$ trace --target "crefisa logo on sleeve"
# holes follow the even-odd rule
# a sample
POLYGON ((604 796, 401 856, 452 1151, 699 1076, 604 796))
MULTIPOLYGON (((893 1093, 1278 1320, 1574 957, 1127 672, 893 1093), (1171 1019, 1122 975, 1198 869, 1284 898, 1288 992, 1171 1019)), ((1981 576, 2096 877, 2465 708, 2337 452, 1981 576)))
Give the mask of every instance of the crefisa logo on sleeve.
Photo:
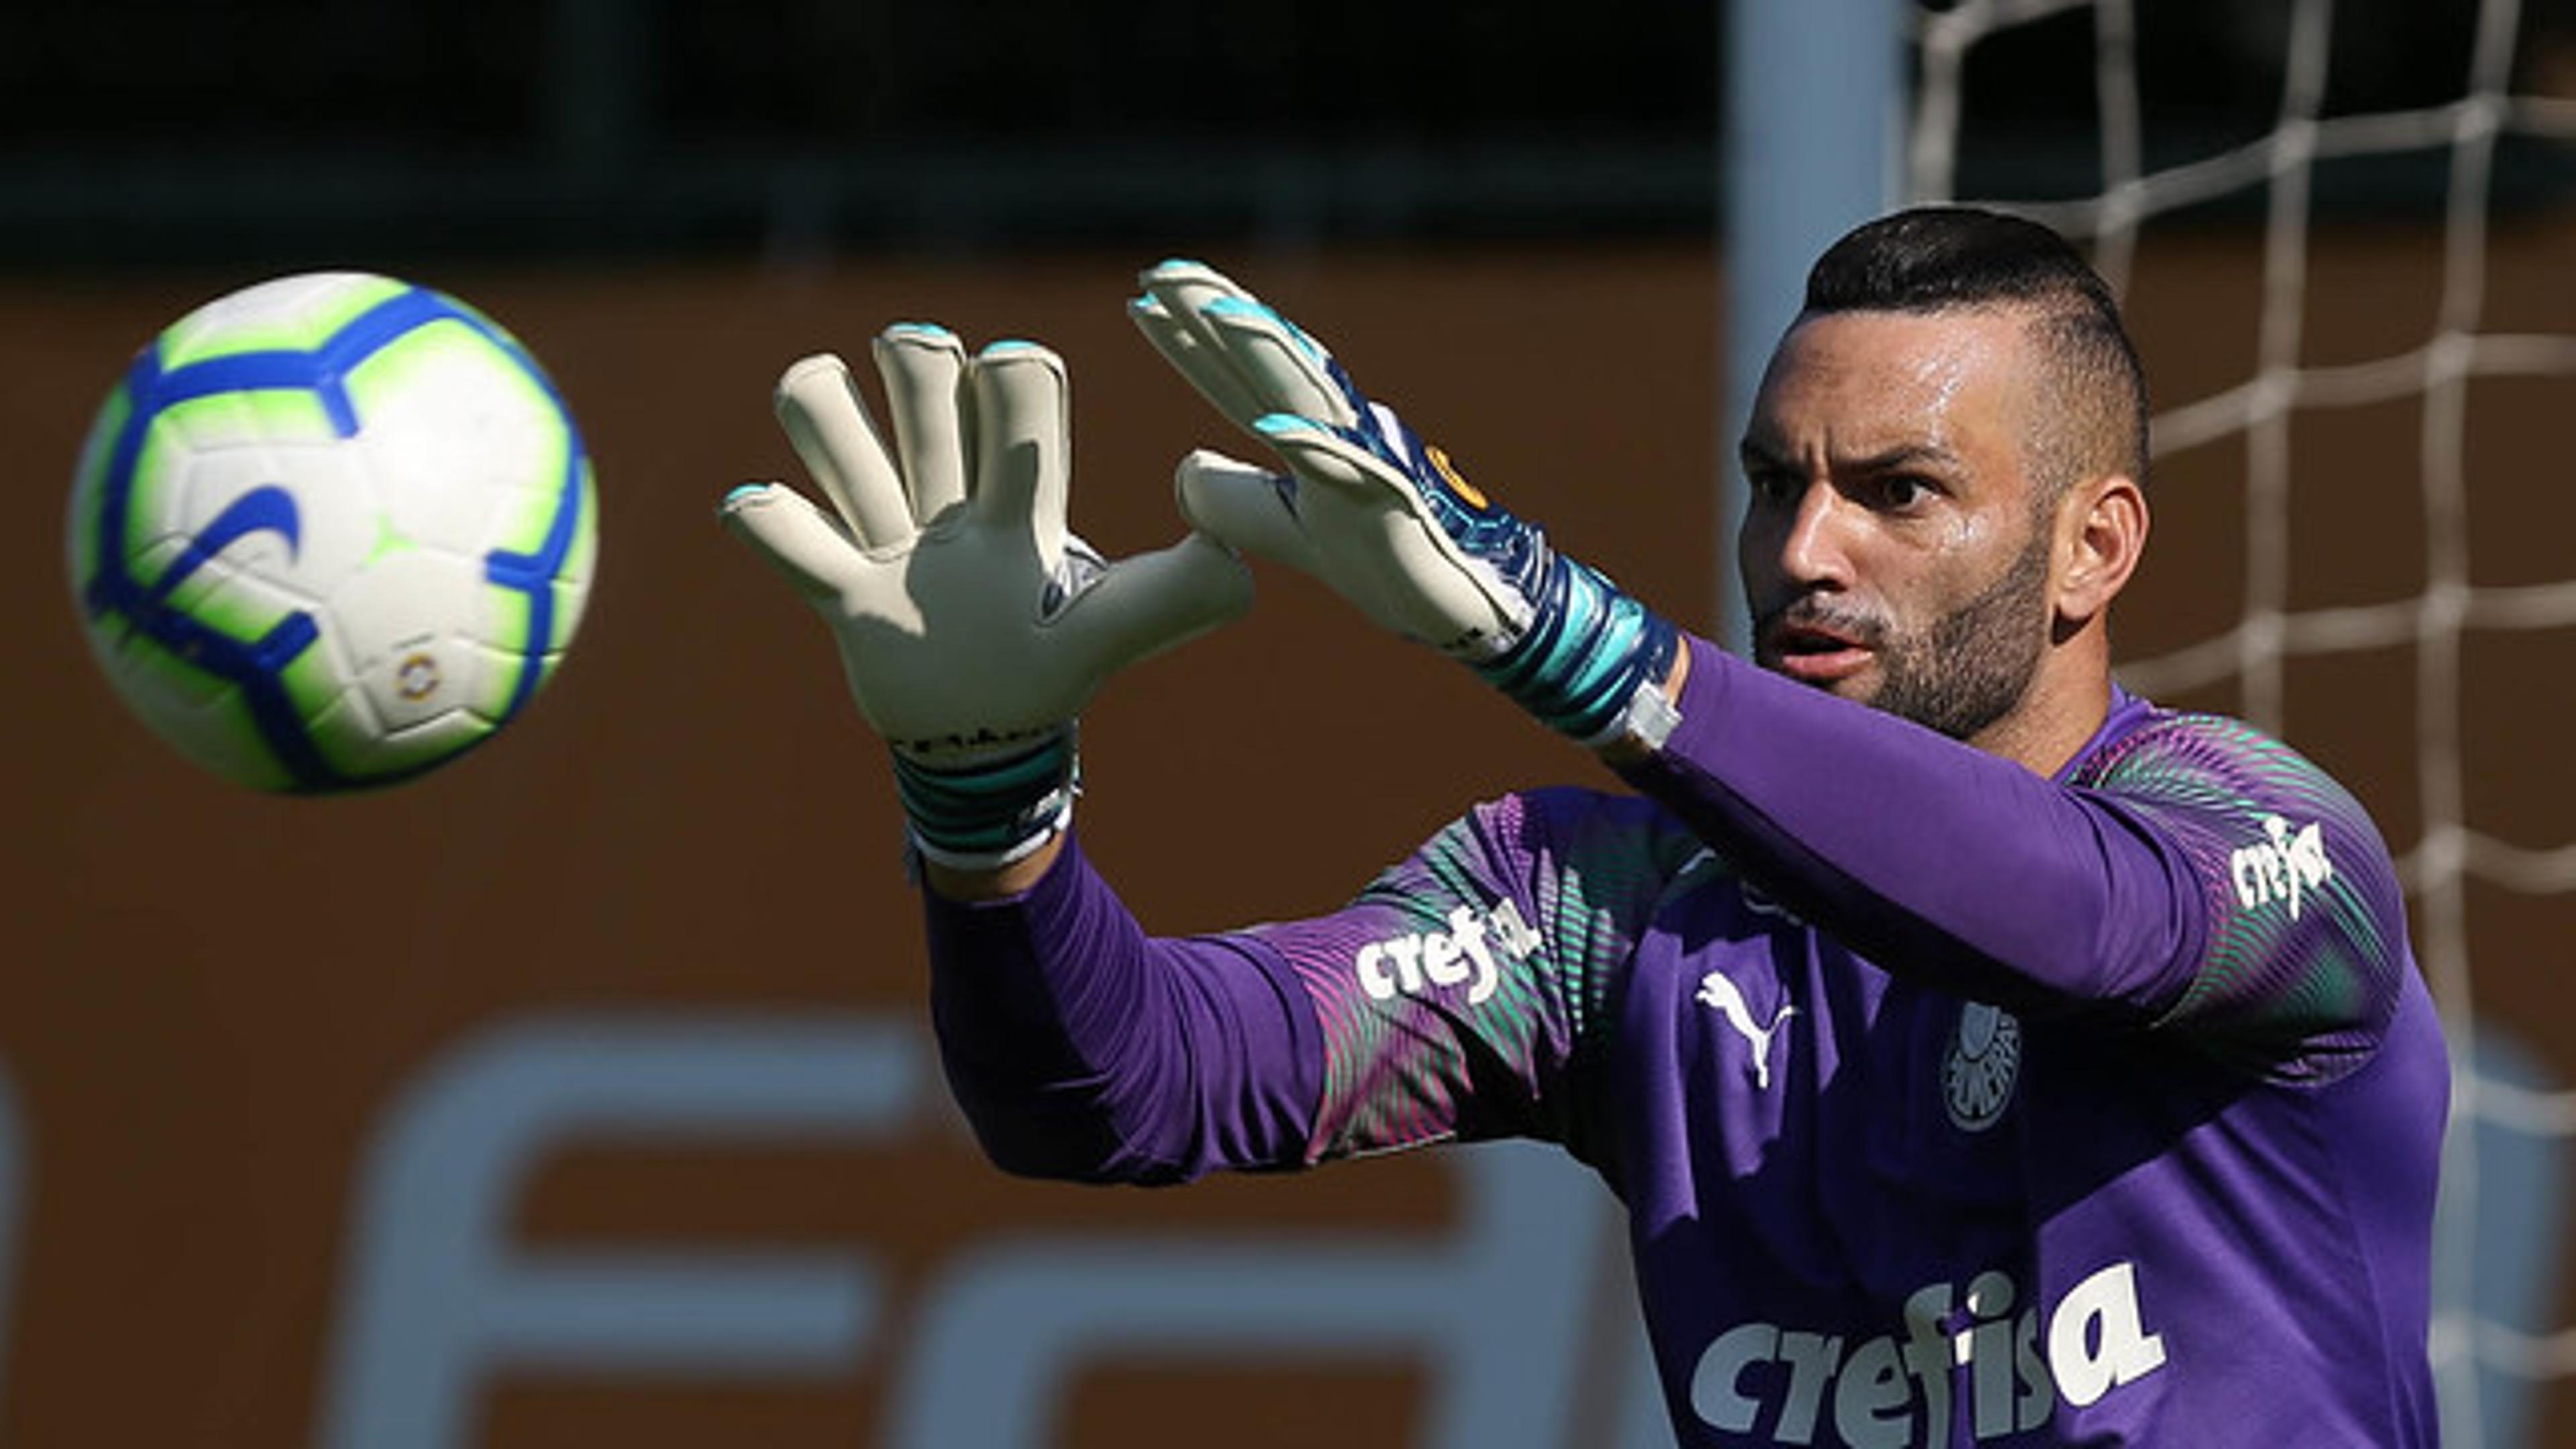
POLYGON ((1525 962, 1543 943, 1510 899, 1501 900, 1481 914, 1471 905, 1460 903, 1444 919, 1449 930, 1398 934, 1368 943, 1358 951, 1351 964, 1364 990, 1373 998, 1389 1001, 1400 995, 1419 996, 1466 986, 1465 1001, 1474 1006, 1494 995, 1501 974, 1497 954, 1525 962))

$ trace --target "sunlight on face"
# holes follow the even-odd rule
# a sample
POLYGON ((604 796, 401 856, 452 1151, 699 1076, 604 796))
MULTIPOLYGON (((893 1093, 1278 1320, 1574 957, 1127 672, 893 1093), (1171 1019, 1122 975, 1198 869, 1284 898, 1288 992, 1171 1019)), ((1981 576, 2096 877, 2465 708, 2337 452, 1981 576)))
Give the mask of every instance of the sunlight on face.
POLYGON ((1742 449, 1751 499, 1740 537, 1740 565, 1755 626, 1756 657, 1763 666, 1961 739, 1974 739, 2011 713, 2024 699, 2049 634, 2049 534, 2027 454, 2037 396, 2035 359, 2019 314, 1981 309, 1930 314, 1859 312, 1804 318, 1784 339, 1765 377, 1742 449))

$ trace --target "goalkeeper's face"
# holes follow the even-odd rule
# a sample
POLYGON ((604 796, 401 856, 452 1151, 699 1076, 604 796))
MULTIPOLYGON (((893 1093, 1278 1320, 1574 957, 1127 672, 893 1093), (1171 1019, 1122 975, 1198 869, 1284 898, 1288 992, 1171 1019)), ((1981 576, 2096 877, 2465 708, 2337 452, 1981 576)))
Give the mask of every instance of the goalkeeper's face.
POLYGON ((1804 318, 1785 337, 1766 374, 1742 448, 1750 495, 1739 560, 1754 621, 1756 658, 1769 669, 1975 743, 1997 732, 2026 706, 2052 640, 2051 502, 2036 468, 2042 364, 2019 316, 1991 310, 1929 314, 1857 311, 1804 318))

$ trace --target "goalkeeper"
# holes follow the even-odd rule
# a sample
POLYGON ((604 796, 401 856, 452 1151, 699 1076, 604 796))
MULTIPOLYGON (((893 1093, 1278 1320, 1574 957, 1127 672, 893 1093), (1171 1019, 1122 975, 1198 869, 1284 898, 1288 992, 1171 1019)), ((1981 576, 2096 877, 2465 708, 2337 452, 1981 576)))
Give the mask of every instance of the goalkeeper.
POLYGON ((1592 1166, 1622 1200, 1659 1375, 1680 1440, 1705 1445, 2431 1445, 2436 1433, 2427 1351, 2430 1222, 2449 1077, 2386 848, 2358 804, 2315 766, 2240 722, 2163 710, 2112 682, 2107 618, 2147 539, 2145 389, 2104 286, 2053 232, 1981 211, 1927 208, 1863 225, 1825 253, 1767 371, 1741 452, 1751 492, 1739 559, 1757 629, 1753 663, 1689 636, 1489 500, 1307 335, 1208 268, 1170 262, 1147 273, 1132 315, 1151 342, 1273 462, 1192 453, 1178 471, 1190 536, 1166 552, 1111 564, 1065 532, 1064 373, 1052 353, 1005 343, 971 357, 944 331, 900 328, 879 340, 894 440, 881 442, 837 361, 808 359, 781 382, 781 417, 840 521, 774 484, 736 490, 723 515, 826 615, 861 712, 888 741, 926 888, 935 1020, 953 1088, 993 1159, 1015 1173, 1147 1184, 1465 1138, 1537 1137, 1592 1166), (1329 916, 1185 940, 1150 937, 1085 860, 1072 826, 1077 711, 1115 668, 1229 617, 1249 600, 1240 552, 1312 574, 1373 621, 1452 656, 1603 760, 1634 793, 1538 789, 1479 803, 1329 916))

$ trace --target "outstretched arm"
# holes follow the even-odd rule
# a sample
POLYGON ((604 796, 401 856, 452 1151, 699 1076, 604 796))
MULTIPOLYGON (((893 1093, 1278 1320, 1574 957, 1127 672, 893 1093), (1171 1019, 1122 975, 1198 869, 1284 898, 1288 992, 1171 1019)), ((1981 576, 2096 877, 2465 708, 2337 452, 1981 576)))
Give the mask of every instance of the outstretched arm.
POLYGON ((1675 732, 1663 748, 1614 761, 1622 777, 1675 812, 1786 907, 1826 926, 1870 958, 1973 997, 2028 1013, 2090 1012, 2174 1032, 2264 1075, 2329 1079, 2368 1059, 2412 974, 2400 888, 2386 847, 2365 810, 2324 772, 2278 742, 2234 721, 2160 713, 2123 696, 2091 745, 2056 779, 1779 677, 1697 642, 1675 732))
POLYGON ((2357 809, 2305 762, 2245 769, 2187 761, 2161 774, 2172 788, 2108 790, 2041 778, 2014 763, 1759 670, 1700 642, 1676 649, 1673 627, 1466 484, 1391 409, 1366 397, 1324 346, 1223 277, 1195 263, 1167 263, 1148 272, 1132 314, 1149 339, 1229 419, 1275 452, 1280 473, 1201 451, 1180 464, 1183 509, 1203 531, 1316 576, 1376 622, 1462 658, 1541 718, 1594 748, 1627 780, 1681 818, 1752 884, 1885 965, 1978 998, 2028 1012, 2082 1011, 2252 1036, 2264 1051, 2297 1050, 2383 1018, 2404 957, 2385 851, 2357 809), (2353 887, 2332 923, 2257 942, 2238 923, 2230 853, 2260 845, 2271 820, 2298 818, 2345 831, 2353 887), (2340 960, 2346 989, 2316 990, 2310 967, 2340 960), (2229 951, 2260 949, 2260 971, 2229 951))
POLYGON ((1878 962, 1972 997, 2028 1013, 2109 1008, 2152 1020, 2181 993, 2204 944, 2200 889, 2187 862, 2153 823, 2106 800, 1903 720, 1772 674, 1699 640, 1676 704, 1682 721, 1663 747, 1608 758, 1622 778, 1681 817, 1762 891, 1878 962))
POLYGON ((982 890, 971 903, 934 893, 925 900, 932 969, 932 1011, 951 1090, 993 1162, 1016 1174, 1084 1181, 1158 1183, 1190 1179, 1212 1169, 1299 1165, 1307 1156, 1324 1059, 1315 1012, 1278 957, 1235 939, 1151 939, 1090 865, 1069 831, 1051 844, 1048 865, 1015 894, 982 890))
POLYGON ((1165 1182, 1219 1167, 1280 1167, 1462 1138, 1517 1136, 1555 1141, 1609 1171, 1608 1124, 1588 1114, 1609 1099, 1574 1080, 1594 1068, 1634 946, 1672 879, 1696 851, 1689 833, 1642 801, 1574 789, 1508 796, 1470 809, 1332 913, 1201 938, 1155 939, 1137 924, 1068 839, 1056 864, 1024 894, 975 903, 929 898, 934 1013, 953 1090, 993 1158, 1015 1171, 1093 1181, 1165 1182))
POLYGON ((1111 672, 1236 614, 1249 602, 1249 576, 1230 552, 1196 535, 1160 553, 1113 564, 1066 529, 1069 450, 1065 370, 1053 353, 1026 343, 998 343, 971 357, 944 328, 902 325, 874 342, 893 423, 891 448, 839 358, 819 355, 789 367, 775 393, 780 422, 833 508, 829 514, 777 483, 743 486, 723 500, 723 522, 778 569, 828 624, 859 712, 887 743, 914 853, 928 882, 936 1014, 956 1092, 1003 1165, 1053 1175, 1160 1181, 1220 1164, 1299 1159, 1314 1098, 1313 1013, 1225 945, 1150 942, 1068 842, 1076 771, 1074 716, 1111 672))

